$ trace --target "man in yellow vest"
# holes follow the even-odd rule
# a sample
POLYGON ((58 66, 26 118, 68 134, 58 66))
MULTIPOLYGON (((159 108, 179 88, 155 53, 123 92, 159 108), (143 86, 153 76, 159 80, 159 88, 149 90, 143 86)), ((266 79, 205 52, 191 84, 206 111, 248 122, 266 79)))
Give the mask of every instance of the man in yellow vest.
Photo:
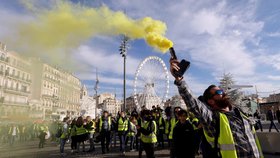
POLYGON ((100 118, 98 123, 99 127, 99 131, 101 138, 101 142, 102 154, 106 153, 105 152, 105 144, 106 146, 107 152, 109 152, 109 146, 111 138, 110 139, 111 135, 111 129, 112 121, 110 116, 108 116, 108 111, 104 111, 102 117, 100 118), (106 140, 106 145, 105 143, 106 140))
MULTIPOLYGON (((157 128, 156 123, 153 119, 151 112, 149 110, 146 110, 142 111, 142 118, 143 122, 141 123, 141 127, 139 126, 137 126, 137 130, 138 128, 140 133, 141 144, 143 148, 146 153, 147 158, 153 158, 155 157, 154 152, 154 147, 156 142, 157 144, 157 136, 156 138, 157 128)), ((143 155, 139 155, 139 158, 142 156, 143 155)))
POLYGON ((158 129, 157 137, 158 141, 158 147, 160 147, 164 148, 164 136, 163 138, 165 131, 165 121, 163 117, 162 116, 161 111, 157 110, 156 113, 156 121, 158 129))
POLYGON ((128 120, 126 116, 124 111, 122 111, 119 118, 117 122, 118 132, 119 137, 120 141, 120 151, 121 151, 124 156, 125 154, 125 146, 126 138, 128 130, 128 120))
POLYGON ((14 143, 16 138, 20 133, 18 126, 17 126, 14 124, 12 124, 9 129, 9 132, 8 132, 10 140, 10 145, 12 146, 14 143))
POLYGON ((218 87, 214 85, 210 85, 204 92, 203 96, 205 103, 200 101, 194 96, 181 75, 180 77, 177 72, 180 70, 179 61, 175 59, 171 58, 170 61, 170 70, 175 79, 175 83, 178 87, 179 92, 189 109, 193 112, 196 117, 200 118, 200 120, 203 125, 205 135, 207 140, 217 152, 217 157, 230 158, 256 158, 263 157, 261 148, 256 134, 253 126, 249 119, 237 108, 233 106, 226 94, 223 90, 218 87))
POLYGON ((194 130, 194 136, 196 141, 194 143, 196 156, 197 155, 199 154, 198 151, 200 146, 201 140, 203 133, 202 125, 200 123, 199 119, 195 117, 193 113, 189 112, 189 118, 193 126, 194 130))
POLYGON ((61 128, 62 132, 61 130, 60 143, 60 152, 61 156, 65 156, 64 149, 64 147, 69 136, 68 130, 69 126, 69 117, 65 117, 63 120, 63 123, 60 128, 61 128))
POLYGON ((87 128, 88 133, 88 137, 90 145, 89 150, 86 152, 91 152, 95 151, 94 140, 95 126, 95 122, 90 118, 92 117, 88 116, 86 118, 87 122, 85 126, 86 130, 87 128))
POLYGON ((169 128, 169 133, 168 138, 171 145, 170 150, 170 158, 174 158, 175 156, 175 149, 173 141, 173 131, 175 127, 179 120, 178 119, 178 112, 182 109, 179 107, 175 107, 174 110, 174 116, 171 118, 169 128))

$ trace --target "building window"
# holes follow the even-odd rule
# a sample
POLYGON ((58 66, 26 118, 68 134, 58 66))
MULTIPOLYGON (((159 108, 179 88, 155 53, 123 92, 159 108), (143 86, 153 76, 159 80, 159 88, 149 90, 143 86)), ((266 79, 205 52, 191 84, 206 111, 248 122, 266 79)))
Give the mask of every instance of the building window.
POLYGON ((6 73, 8 76, 9 74, 10 68, 8 67, 7 66, 6 73))
POLYGON ((25 92, 27 91, 27 86, 23 86, 22 84, 21 89, 24 93, 25 92))
POLYGON ((15 82, 11 81, 11 89, 15 88, 14 87, 14 83, 15 82))

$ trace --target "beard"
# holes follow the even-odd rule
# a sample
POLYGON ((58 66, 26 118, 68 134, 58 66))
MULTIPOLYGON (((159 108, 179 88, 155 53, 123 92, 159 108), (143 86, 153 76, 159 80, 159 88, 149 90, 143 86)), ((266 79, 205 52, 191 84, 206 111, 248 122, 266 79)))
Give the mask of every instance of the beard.
POLYGON ((216 100, 215 101, 216 105, 220 108, 222 109, 228 107, 229 107, 229 110, 233 109, 232 108, 232 104, 229 98, 226 94, 223 94, 223 95, 222 99, 216 100))

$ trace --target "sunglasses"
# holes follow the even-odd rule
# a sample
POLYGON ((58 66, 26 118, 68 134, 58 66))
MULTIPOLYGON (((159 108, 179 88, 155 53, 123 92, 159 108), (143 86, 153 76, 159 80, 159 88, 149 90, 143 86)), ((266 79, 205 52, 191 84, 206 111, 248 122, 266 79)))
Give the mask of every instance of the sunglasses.
POLYGON ((216 90, 214 94, 212 94, 211 98, 215 96, 216 95, 223 95, 224 93, 224 91, 222 90, 216 90))

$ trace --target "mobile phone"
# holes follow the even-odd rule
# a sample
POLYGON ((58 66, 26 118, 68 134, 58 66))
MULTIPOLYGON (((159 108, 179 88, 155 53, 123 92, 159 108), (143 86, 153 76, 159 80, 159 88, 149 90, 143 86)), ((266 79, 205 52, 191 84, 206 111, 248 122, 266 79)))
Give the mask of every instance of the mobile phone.
POLYGON ((182 59, 178 66, 180 67, 180 70, 176 72, 175 71, 175 75, 180 76, 178 77, 182 77, 186 71, 189 67, 190 66, 190 62, 183 59, 183 61, 182 59))
MULTIPOLYGON (((183 59, 178 65, 180 69, 179 71, 175 71, 174 74, 178 77, 182 77, 186 71, 189 67, 190 66, 190 62, 183 59)), ((175 51, 173 47, 169 48, 169 49, 172 59, 176 59, 177 61, 177 57, 175 51)))

